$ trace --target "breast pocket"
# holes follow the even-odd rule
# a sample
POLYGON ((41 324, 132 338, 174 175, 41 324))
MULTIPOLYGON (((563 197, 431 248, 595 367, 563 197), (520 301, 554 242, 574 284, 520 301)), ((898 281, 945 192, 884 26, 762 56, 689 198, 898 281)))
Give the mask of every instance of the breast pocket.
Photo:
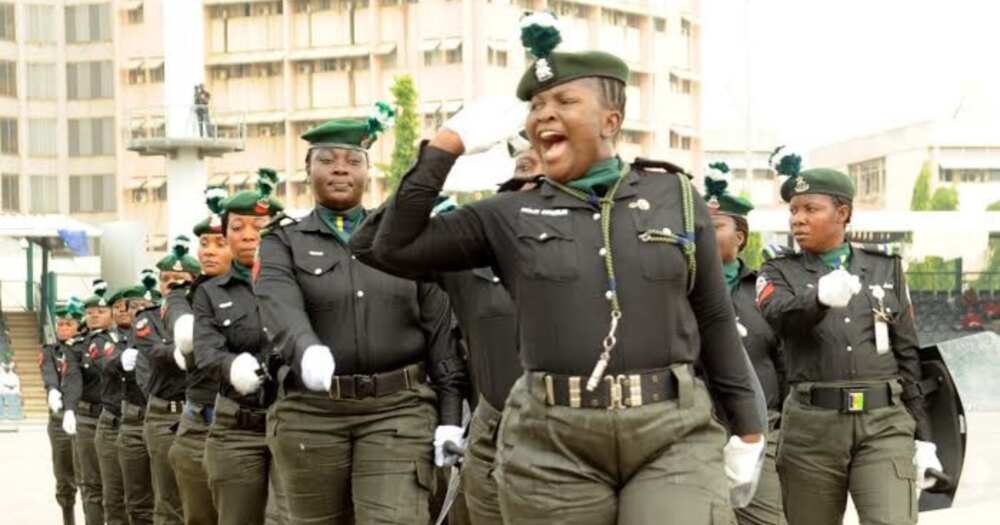
POLYGON ((655 281, 669 281, 687 279, 687 262, 679 236, 684 233, 680 220, 680 210, 676 210, 678 221, 668 220, 668 209, 646 210, 636 209, 631 212, 638 242, 638 255, 644 278, 655 281))
POLYGON ((521 261, 520 269, 528 278, 556 281, 572 281, 579 277, 577 248, 573 233, 572 218, 568 215, 551 217, 523 214, 519 216, 517 235, 521 261))
POLYGON ((297 246, 293 248, 293 256, 299 279, 304 282, 311 282, 311 279, 321 278, 326 274, 332 271, 339 261, 338 257, 328 248, 320 248, 304 246, 297 246))
POLYGON ((227 335, 227 339, 233 340, 231 335, 237 330, 241 323, 248 315, 248 305, 241 304, 231 299, 227 299, 215 305, 215 319, 216 323, 223 331, 227 335))

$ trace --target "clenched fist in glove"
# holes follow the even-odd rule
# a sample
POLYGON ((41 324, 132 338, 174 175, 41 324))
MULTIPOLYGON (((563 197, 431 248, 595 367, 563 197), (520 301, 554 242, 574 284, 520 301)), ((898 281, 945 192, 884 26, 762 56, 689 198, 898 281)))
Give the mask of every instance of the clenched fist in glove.
POLYGON ((303 384, 310 390, 320 392, 329 392, 332 384, 332 379, 335 369, 335 363, 331 351, 327 346, 321 345, 312 345, 306 348, 301 360, 302 378, 303 384))
POLYGON ((921 490, 929 489, 936 484, 937 479, 927 475, 927 469, 933 469, 943 473, 943 466, 936 454, 936 445, 930 442, 917 440, 915 443, 916 448, 913 462, 917 469, 917 478, 918 484, 921 490))
POLYGON ((245 395, 255 392, 261 385, 262 379, 258 372, 260 365, 255 357, 249 353, 243 352, 238 355, 232 362, 229 373, 231 383, 240 394, 245 395))
POLYGON ((53 389, 48 392, 48 405, 50 409, 53 413, 57 413, 63 408, 62 395, 60 391, 53 389))
POLYGON ((175 344, 182 354, 190 354, 193 350, 193 334, 194 316, 190 314, 186 314, 179 317, 174 324, 173 333, 175 344))
POLYGON ((127 372, 130 372, 134 370, 136 365, 138 350, 134 348, 128 348, 122 352, 121 357, 122 368, 127 372))
POLYGON ((852 296, 861 290, 861 286, 859 278, 855 275, 850 274, 847 270, 841 269, 837 269, 825 275, 819 279, 818 286, 818 298, 819 302, 829 307, 836 308, 843 308, 847 306, 852 296))
POLYGON ((75 435, 76 433, 77 422, 75 417, 75 413, 71 410, 69 410, 64 413, 62 427, 65 433, 69 435, 75 435))
POLYGON ((528 110, 526 103, 515 98, 494 96, 476 100, 463 108, 441 126, 458 135, 464 146, 464 154, 469 155, 484 152, 519 131, 524 125, 528 110))
POLYGON ((766 445, 766 441, 763 437, 754 443, 747 443, 738 436, 731 436, 724 448, 724 470, 729 483, 731 503, 734 508, 742 508, 749 504, 754 496, 764 460, 766 445))
POLYGON ((452 425, 441 425, 436 428, 434 440, 435 460, 435 465, 439 467, 454 465, 458 458, 445 450, 445 443, 449 441, 453 443, 459 448, 464 448, 464 440, 463 436, 464 432, 461 427, 452 425))

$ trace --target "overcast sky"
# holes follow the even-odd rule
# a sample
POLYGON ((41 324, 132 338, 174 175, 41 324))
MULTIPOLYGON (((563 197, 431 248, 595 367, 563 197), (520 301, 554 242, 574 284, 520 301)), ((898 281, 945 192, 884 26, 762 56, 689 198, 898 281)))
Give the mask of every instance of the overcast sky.
POLYGON ((749 47, 744 32, 745 0, 702 0, 704 128, 744 128, 747 49, 750 53, 753 127, 771 129, 791 147, 802 150, 834 141, 929 119, 950 117, 964 99, 967 112, 972 105, 979 115, 985 110, 1000 120, 1000 97, 1000 0, 750 0, 749 47))

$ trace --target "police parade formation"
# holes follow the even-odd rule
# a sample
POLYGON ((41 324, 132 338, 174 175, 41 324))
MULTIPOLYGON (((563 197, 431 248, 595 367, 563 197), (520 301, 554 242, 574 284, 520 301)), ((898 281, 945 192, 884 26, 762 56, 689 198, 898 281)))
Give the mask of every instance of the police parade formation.
POLYGON ((803 166, 795 154, 773 156, 797 249, 778 250, 756 271, 742 261, 753 203, 731 192, 725 163, 709 165, 703 192, 674 164, 641 158, 626 163, 615 152, 625 113, 629 68, 619 57, 599 51, 562 52, 551 14, 537 13, 521 19, 522 40, 535 58, 516 87, 516 102, 470 102, 419 148, 418 158, 390 198, 376 210, 361 206, 373 164, 367 150, 391 124, 394 109, 380 102, 369 117, 331 120, 304 133, 310 149, 304 165, 316 204, 308 215, 289 217, 276 197, 277 174, 261 167, 254 188, 229 195, 221 188, 206 188, 204 219, 133 285, 116 291, 97 278, 90 297, 57 307, 57 343, 43 347, 40 361, 51 411, 48 431, 62 523, 74 523, 74 498, 78 488, 87 525, 106 524, 612 524, 839 524, 850 494, 862 524, 916 524, 920 494, 947 480, 927 410, 915 325, 901 260, 876 246, 852 244, 846 240, 855 189, 850 177, 833 169, 803 166), (460 206, 441 192, 455 161, 506 143, 516 170, 492 197, 460 206))

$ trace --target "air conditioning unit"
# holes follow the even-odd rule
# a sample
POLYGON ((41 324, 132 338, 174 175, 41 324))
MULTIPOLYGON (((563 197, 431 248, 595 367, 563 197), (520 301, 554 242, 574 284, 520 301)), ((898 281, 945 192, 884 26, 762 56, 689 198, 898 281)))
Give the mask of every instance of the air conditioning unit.
POLYGON ((309 74, 313 73, 314 66, 312 62, 299 62, 297 68, 298 66, 298 73, 303 74, 309 74))

